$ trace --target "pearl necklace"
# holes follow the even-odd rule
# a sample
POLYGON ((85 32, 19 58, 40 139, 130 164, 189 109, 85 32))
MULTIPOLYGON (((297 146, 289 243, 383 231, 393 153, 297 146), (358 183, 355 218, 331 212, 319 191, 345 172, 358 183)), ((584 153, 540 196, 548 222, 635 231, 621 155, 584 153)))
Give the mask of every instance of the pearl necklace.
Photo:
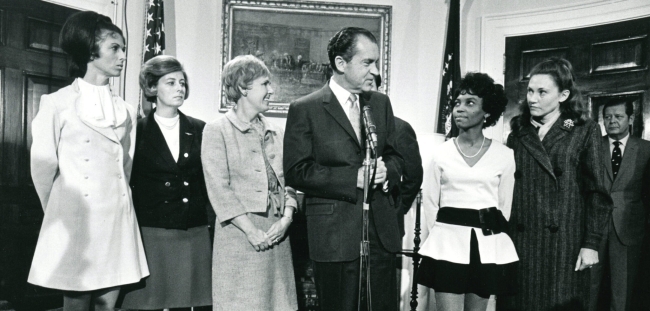
POLYGON ((483 138, 483 141, 479 150, 477 153, 471 156, 466 155, 462 150, 457 141, 457 138, 454 139, 454 141, 458 149, 458 150, 461 154, 462 155, 467 158, 473 158, 477 156, 481 151, 485 141, 485 135, 483 138))

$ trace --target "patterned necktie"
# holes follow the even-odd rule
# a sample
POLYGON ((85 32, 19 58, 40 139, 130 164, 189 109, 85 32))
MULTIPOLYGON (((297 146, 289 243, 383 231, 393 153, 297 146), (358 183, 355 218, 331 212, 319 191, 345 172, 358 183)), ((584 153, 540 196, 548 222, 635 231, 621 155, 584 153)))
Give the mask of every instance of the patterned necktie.
POLYGON ((615 141, 614 143, 613 141, 614 147, 612 154, 612 168, 613 176, 615 179, 620 168, 620 165, 622 161, 622 155, 620 147, 621 143, 620 141, 615 141))
POLYGON ((348 115, 352 126, 359 142, 362 143, 361 136, 360 113, 359 105, 358 104, 357 97, 355 94, 351 94, 347 101, 348 105, 348 115))

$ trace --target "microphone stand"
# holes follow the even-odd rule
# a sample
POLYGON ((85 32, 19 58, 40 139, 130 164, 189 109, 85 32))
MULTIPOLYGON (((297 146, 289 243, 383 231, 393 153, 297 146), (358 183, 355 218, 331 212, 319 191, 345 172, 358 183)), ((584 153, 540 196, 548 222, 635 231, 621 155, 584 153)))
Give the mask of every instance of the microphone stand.
MULTIPOLYGON (((362 226, 362 238, 360 244, 360 267, 359 286, 358 311, 361 311, 365 301, 366 311, 371 311, 372 309, 369 256, 369 220, 370 200, 373 183, 376 173, 376 147, 370 137, 370 132, 366 129, 365 149, 366 151, 363 163, 364 169, 364 194, 362 215, 363 219, 362 226)), ((365 128, 368 129, 367 119, 364 117, 365 128)))

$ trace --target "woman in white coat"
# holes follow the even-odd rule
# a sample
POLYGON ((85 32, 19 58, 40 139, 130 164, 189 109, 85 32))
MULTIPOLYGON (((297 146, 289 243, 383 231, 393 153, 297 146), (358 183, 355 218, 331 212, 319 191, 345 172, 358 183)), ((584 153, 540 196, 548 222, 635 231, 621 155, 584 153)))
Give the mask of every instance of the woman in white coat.
POLYGON ((31 147, 31 171, 34 184, 44 210, 44 218, 28 279, 32 284, 64 291, 64 310, 113 310, 121 285, 137 282, 149 274, 132 202, 129 184, 134 146, 136 118, 134 109, 118 97, 112 95, 108 84, 109 78, 119 76, 125 63, 125 41, 121 31, 108 17, 92 12, 80 12, 70 16, 61 30, 61 46, 71 59, 71 75, 77 78, 71 85, 49 95, 42 96, 39 110, 32 123, 33 143, 31 147))

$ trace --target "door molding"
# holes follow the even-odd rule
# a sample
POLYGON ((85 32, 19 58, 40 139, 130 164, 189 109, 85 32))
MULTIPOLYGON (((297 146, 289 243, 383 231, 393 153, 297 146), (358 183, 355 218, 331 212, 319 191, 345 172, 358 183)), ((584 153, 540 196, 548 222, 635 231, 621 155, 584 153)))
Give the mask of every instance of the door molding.
POLYGON ((506 37, 543 33, 595 26, 613 23, 650 16, 650 1, 644 0, 598 0, 596 1, 587 1, 559 6, 501 14, 487 15, 481 17, 480 34, 480 71, 487 73, 497 81, 502 83, 505 79, 504 72, 505 41, 506 37))

